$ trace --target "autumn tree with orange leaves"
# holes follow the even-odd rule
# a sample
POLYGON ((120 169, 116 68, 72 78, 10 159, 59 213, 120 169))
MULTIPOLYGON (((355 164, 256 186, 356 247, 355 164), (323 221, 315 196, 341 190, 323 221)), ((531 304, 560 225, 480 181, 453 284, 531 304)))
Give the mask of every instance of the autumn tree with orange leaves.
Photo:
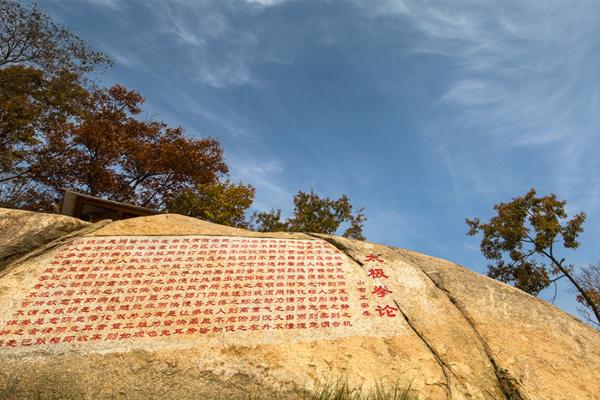
POLYGON ((66 124, 59 132, 45 132, 43 150, 38 152, 29 170, 35 180, 49 190, 50 195, 57 194, 63 189, 69 189, 112 200, 158 209, 163 209, 167 201, 180 191, 193 189, 197 185, 217 182, 219 177, 228 172, 227 167, 223 159, 223 151, 218 141, 213 138, 196 139, 185 136, 182 128, 172 128, 161 122, 141 120, 135 117, 141 112, 142 97, 135 91, 118 85, 105 89, 96 90, 86 95, 83 101, 81 114, 76 122, 66 124))
POLYGON ((0 205, 52 212, 59 202, 64 188, 104 198, 163 210, 167 201, 183 190, 192 194, 199 185, 216 184, 227 171, 222 148, 215 138, 192 138, 184 135, 183 129, 170 127, 162 122, 139 119, 144 98, 140 94, 121 85, 101 89, 89 82, 85 75, 95 68, 110 65, 110 59, 102 53, 91 50, 85 42, 54 22, 38 6, 24 6, 9 0, 0 1, 0 205))
POLYGON ((342 223, 349 225, 344 236, 362 239, 362 226, 365 219, 361 209, 354 215, 347 195, 334 200, 300 192, 295 198, 295 217, 284 222, 272 220, 280 214, 258 213, 255 225, 247 219, 246 212, 254 200, 255 190, 250 184, 230 182, 226 177, 228 170, 219 141, 214 138, 198 138, 185 135, 182 127, 172 127, 162 122, 141 118, 144 99, 139 93, 120 85, 104 88, 96 86, 87 76, 91 72, 111 65, 109 57, 90 48, 86 42, 55 22, 37 6, 26 6, 11 0, 0 0, 0 207, 20 208, 38 211, 57 211, 64 190, 68 189, 102 198, 200 218, 225 225, 262 230, 309 230, 315 232, 334 233, 342 223))

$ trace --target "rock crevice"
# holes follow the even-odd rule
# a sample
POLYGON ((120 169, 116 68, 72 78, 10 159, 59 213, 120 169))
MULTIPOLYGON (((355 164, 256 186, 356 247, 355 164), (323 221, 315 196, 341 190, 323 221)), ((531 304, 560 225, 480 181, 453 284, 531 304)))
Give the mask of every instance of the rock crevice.
POLYGON ((511 375, 509 371, 501 367, 495 357, 488 343, 477 329, 474 323, 463 308, 458 303, 449 291, 439 282, 434 279, 424 270, 417 265, 414 265, 419 268, 431 281, 449 300, 463 317, 466 323, 471 329, 480 342, 494 370, 494 373, 498 380, 498 384, 506 400, 529 400, 530 398, 525 393, 520 383, 511 375))
MULTIPOLYGON (((444 386, 446 393, 446 399, 452 399, 451 374, 453 373, 447 364, 427 339, 417 328, 406 313, 402 309, 402 308, 395 299, 394 303, 405 321, 411 329, 414 334, 416 335, 429 351, 439 366, 444 376, 445 381, 444 386)), ((328 237, 310 234, 308 234, 316 238, 322 239, 326 241, 342 252, 363 270, 366 277, 367 271, 363 265, 365 264, 352 255, 350 250, 340 242, 328 237)))
MULTIPOLYGON (((408 264, 418 271, 431 284, 432 288, 447 300, 447 304, 455 310, 458 317, 455 323, 463 325, 465 329, 471 332, 472 341, 478 342, 479 346, 472 346, 479 348, 487 363, 482 363, 480 367, 487 367, 490 375, 494 378, 492 382, 496 388, 489 394, 489 398, 502 398, 506 400, 526 400, 530 398, 527 394, 525 389, 507 368, 503 368, 495 357, 492 350, 482 335, 477 329, 475 324, 457 302, 448 290, 435 280, 419 265, 398 254, 400 258, 400 263, 394 267, 402 270, 402 263, 408 264)), ((452 391, 452 379, 456 380, 460 388, 458 398, 469 391, 464 384, 466 382, 464 377, 454 371, 452 365, 456 365, 456 360, 449 361, 435 348, 441 343, 434 343, 426 337, 432 332, 422 332, 409 313, 403 308, 396 298, 394 303, 409 326, 427 347, 442 369, 446 378, 449 391, 448 397, 454 397, 452 391)), ((380 248, 369 244, 362 245, 355 242, 347 242, 340 238, 315 235, 324 239, 344 253, 363 268, 363 263, 351 253, 363 248, 380 248)))

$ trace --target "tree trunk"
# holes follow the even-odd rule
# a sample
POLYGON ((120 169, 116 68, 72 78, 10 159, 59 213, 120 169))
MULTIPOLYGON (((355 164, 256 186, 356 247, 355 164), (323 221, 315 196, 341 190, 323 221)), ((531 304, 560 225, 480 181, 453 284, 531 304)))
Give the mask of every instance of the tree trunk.
POLYGON ((586 291, 582 288, 569 271, 562 266, 563 261, 559 262, 556 260, 552 253, 552 249, 550 249, 550 254, 543 252, 569 280, 575 287, 580 294, 584 299, 589 307, 591 308, 595 316, 596 320, 600 323, 600 310, 590 297, 587 295, 586 291))

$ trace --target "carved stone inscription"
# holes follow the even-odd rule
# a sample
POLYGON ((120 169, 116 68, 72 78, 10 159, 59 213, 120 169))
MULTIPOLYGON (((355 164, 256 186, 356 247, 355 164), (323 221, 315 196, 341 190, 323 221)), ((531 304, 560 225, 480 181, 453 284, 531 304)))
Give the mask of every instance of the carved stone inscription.
POLYGON ((344 273, 342 256, 331 246, 321 240, 304 240, 203 236, 181 237, 92 237, 80 239, 62 248, 48 264, 42 267, 38 280, 0 329, 0 347, 30 347, 72 343, 117 341, 157 337, 188 337, 246 331, 273 331, 352 327, 347 282, 344 273))

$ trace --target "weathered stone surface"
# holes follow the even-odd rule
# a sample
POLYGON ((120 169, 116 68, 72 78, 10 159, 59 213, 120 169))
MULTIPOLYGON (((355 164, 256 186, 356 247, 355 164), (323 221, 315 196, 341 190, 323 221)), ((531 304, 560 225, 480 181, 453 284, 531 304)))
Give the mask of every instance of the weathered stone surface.
POLYGON ((549 304, 448 262, 390 247, 319 235, 247 232, 176 215, 160 215, 98 225, 62 244, 25 260, 0 275, 0 399, 76 398, 95 399, 196 399, 301 398, 303 390, 343 377, 355 388, 371 388, 380 383, 408 385, 422 399, 600 399, 600 334, 549 304))
POLYGON ((344 251, 360 264, 367 275, 372 274, 381 269, 385 275, 376 280, 383 286, 390 290, 389 297, 397 308, 402 312, 403 316, 414 332, 426 345, 444 372, 449 398, 463 399, 468 398, 502 398, 502 391, 489 358, 477 335, 466 322, 462 314, 417 265, 405 262, 394 249, 385 246, 348 240, 340 238, 325 237, 332 243, 344 251), (377 255, 370 259, 369 255, 377 255))
MULTIPOLYGON (((395 277, 394 284, 399 290, 400 307, 422 335, 449 365, 450 370, 467 367, 467 371, 475 365, 477 360, 463 349, 451 348, 464 336, 464 332, 452 339, 459 329, 470 329, 474 335, 470 337, 473 347, 484 354, 490 362, 484 364, 493 371, 505 398, 528 399, 600 399, 600 332, 548 303, 514 288, 483 276, 450 262, 411 251, 332 237, 325 238, 358 260, 371 253, 381 254, 386 261, 382 265, 395 277), (423 304, 427 304, 441 311, 446 306, 454 308, 454 312, 439 312, 436 317, 428 319, 423 304), (462 325, 449 317, 457 313, 463 320, 462 325), (416 285, 413 273, 423 278, 416 285), (434 306, 442 296, 444 306, 434 306), (421 294, 425 302, 418 302, 421 294), (432 292, 427 293, 426 289, 432 288, 432 292)), ((458 372, 457 377, 459 382, 463 379, 458 372)))
POLYGON ((261 233, 215 224, 197 219, 175 214, 161 214, 156 216, 146 217, 142 217, 117 221, 105 226, 98 230, 88 234, 90 236, 146 235, 221 235, 251 237, 265 237, 299 239, 313 239, 312 237, 301 233, 261 233))
POLYGON ((90 225, 89 223, 78 219, 66 216, 54 214, 37 213, 33 212, 0 208, 0 271, 13 260, 62 236, 90 225))
POLYGON ((483 276, 444 260, 405 250, 396 250, 406 261, 419 266, 451 300, 486 344, 498 367, 506 377, 515 381, 523 397, 535 399, 600 399, 600 332, 548 303, 514 288, 483 276))

